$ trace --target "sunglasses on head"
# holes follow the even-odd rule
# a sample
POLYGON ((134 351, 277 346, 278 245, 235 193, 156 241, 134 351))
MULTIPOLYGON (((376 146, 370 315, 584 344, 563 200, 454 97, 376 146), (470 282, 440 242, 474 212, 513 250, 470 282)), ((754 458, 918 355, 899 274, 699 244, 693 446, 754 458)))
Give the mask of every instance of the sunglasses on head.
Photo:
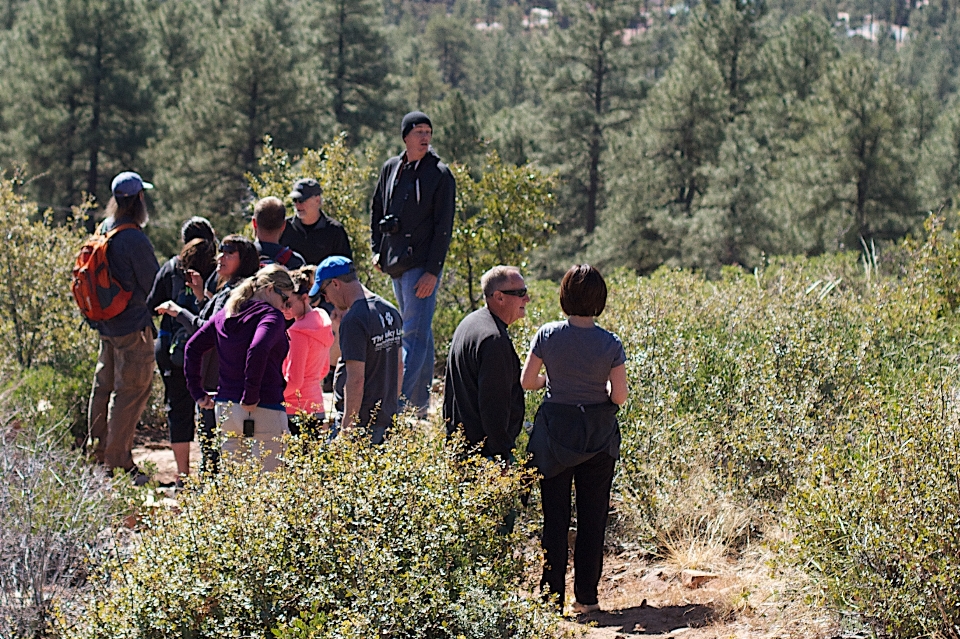
POLYGON ((520 298, 527 296, 528 289, 526 287, 518 289, 501 290, 498 292, 508 295, 520 298))
POLYGON ((227 243, 221 243, 218 250, 222 253, 227 254, 237 253, 239 249, 236 245, 231 244, 227 243))

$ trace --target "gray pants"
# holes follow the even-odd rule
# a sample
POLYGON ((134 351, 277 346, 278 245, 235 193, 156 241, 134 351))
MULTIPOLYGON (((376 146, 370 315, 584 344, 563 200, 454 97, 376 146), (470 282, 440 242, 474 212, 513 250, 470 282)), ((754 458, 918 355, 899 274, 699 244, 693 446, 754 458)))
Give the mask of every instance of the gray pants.
POLYGON ((153 332, 150 326, 140 331, 119 337, 101 336, 98 360, 89 404, 88 421, 89 436, 97 442, 94 451, 95 458, 110 469, 119 468, 130 470, 135 466, 131 454, 137 424, 149 398, 154 372, 153 332))

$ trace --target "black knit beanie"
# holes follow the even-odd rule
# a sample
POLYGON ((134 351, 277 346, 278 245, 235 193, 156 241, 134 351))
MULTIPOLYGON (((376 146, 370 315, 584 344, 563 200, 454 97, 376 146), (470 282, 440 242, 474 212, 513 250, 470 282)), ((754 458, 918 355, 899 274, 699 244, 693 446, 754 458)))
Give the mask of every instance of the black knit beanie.
POLYGON ((402 120, 401 127, 401 132, 402 138, 405 138, 410 131, 418 124, 427 124, 432 128, 432 123, 429 118, 425 113, 418 111, 414 111, 405 115, 402 120))

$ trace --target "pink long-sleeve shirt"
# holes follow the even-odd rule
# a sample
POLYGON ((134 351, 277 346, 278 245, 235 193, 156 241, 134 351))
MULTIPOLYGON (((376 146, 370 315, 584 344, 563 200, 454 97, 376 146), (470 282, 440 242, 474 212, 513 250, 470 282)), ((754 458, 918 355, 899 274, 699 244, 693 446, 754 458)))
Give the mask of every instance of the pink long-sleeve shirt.
POLYGON ((284 393, 284 398, 287 413, 292 415, 301 410, 309 414, 324 413, 322 381, 329 371, 330 363, 329 351, 334 341, 331 320, 323 309, 313 309, 289 327, 290 350, 283 364, 283 373, 287 383, 284 393))

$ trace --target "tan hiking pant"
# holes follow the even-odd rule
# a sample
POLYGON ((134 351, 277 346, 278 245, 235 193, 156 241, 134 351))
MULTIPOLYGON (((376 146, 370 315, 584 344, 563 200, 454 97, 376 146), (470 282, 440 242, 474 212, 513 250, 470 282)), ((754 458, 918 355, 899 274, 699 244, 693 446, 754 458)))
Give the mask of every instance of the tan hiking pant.
POLYGON ((89 404, 88 421, 89 436, 97 442, 94 451, 96 459, 107 466, 111 471, 115 468, 132 469, 134 465, 131 453, 136 428, 149 397, 154 373, 154 352, 152 327, 147 326, 141 331, 118 337, 101 336, 98 360, 89 404))
POLYGON ((275 470, 280 464, 277 454, 282 452, 281 437, 289 433, 286 411, 258 407, 251 411, 243 410, 240 405, 229 402, 216 402, 216 414, 221 433, 226 436, 221 447, 224 457, 235 459, 234 455, 246 453, 248 445, 251 454, 260 457, 265 471, 275 470), (243 421, 247 419, 254 419, 254 437, 243 437, 243 421))

